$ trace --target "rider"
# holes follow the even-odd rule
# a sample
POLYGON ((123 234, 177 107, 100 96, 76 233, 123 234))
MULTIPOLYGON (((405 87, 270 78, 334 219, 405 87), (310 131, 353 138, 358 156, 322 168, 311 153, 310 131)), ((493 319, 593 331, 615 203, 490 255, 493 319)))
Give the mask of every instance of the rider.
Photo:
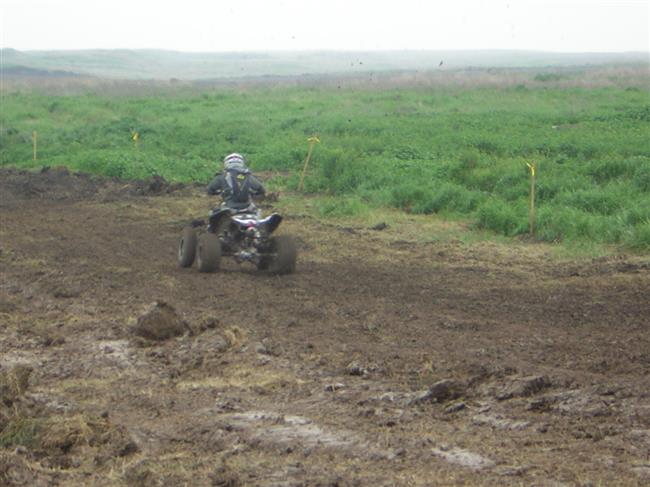
POLYGON ((223 199, 222 206, 237 211, 255 210, 255 206, 252 201, 252 196, 263 196, 265 193, 265 189, 261 182, 253 175, 247 166, 245 157, 237 153, 233 153, 226 156, 223 161, 224 168, 222 173, 216 175, 207 188, 208 195, 221 195, 223 199))

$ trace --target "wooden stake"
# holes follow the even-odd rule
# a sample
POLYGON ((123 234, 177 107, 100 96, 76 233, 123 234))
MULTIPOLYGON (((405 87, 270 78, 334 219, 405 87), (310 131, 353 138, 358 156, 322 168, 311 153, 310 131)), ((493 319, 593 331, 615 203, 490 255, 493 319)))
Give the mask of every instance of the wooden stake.
POLYGON ((37 132, 35 131, 34 130, 32 134, 33 148, 33 160, 36 161, 37 159, 37 132))
POLYGON ((315 144, 321 142, 317 136, 313 136, 308 138, 309 146, 307 155, 304 164, 300 180, 298 187, 298 191, 303 191, 304 187, 304 180, 306 173, 313 151, 315 144))
POLYGON ((536 162, 532 160, 532 163, 527 163, 531 173, 530 203, 530 213, 529 217, 530 235, 534 239, 536 232, 536 167, 536 162))

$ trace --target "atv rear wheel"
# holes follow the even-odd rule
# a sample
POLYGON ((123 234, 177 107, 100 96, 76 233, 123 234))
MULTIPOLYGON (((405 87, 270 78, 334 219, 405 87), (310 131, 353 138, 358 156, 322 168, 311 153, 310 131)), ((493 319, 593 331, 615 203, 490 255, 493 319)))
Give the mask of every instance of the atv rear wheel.
POLYGON ((219 268, 221 253, 221 244, 217 236, 211 233, 204 233, 199 239, 197 249, 197 263, 199 271, 208 273, 215 272, 219 268))
POLYGON ((197 235, 195 229, 190 226, 186 226, 183 230, 178 249, 178 260, 180 267, 185 268, 192 266, 195 260, 197 244, 197 235))
POLYGON ((283 235, 271 238, 271 255, 264 256, 258 265, 258 269, 267 269, 274 274, 289 274, 295 271, 297 255, 297 248, 293 238, 286 235, 283 235))

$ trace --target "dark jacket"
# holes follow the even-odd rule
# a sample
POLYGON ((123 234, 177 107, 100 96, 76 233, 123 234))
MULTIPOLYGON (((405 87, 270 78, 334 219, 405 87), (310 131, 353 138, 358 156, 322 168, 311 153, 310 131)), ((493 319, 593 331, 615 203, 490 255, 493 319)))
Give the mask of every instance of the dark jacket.
POLYGON ((251 196, 264 195, 265 189, 261 182, 246 169, 245 171, 237 170, 229 170, 217 175, 209 184, 207 188, 208 194, 213 195, 220 194, 226 206, 235 209, 243 209, 248 207, 252 203, 251 196))

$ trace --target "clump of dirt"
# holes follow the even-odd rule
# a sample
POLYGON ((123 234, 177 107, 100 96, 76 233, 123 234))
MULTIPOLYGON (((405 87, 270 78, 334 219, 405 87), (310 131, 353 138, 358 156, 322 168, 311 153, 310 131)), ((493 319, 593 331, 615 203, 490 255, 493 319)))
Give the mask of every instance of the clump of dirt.
POLYGON ((137 336, 147 340, 162 341, 179 336, 191 331, 187 324, 178 314, 172 306, 162 301, 156 301, 151 306, 149 310, 138 318, 136 325, 132 329, 132 333, 137 336))
POLYGON ((462 396, 465 391, 465 385, 458 381, 453 379, 444 379, 435 383, 428 389, 416 394, 409 402, 409 404, 415 404, 427 402, 437 402, 442 403, 462 396))
POLYGON ((537 393, 545 388, 550 387, 551 383, 548 377, 534 375, 536 376, 518 377, 513 380, 501 391, 497 395, 497 399, 502 400, 509 399, 515 397, 527 397, 537 393))
POLYGON ((241 329, 237 326, 234 326, 224 330, 224 335, 228 345, 231 348, 237 348, 242 346, 246 343, 248 339, 246 331, 241 329))

